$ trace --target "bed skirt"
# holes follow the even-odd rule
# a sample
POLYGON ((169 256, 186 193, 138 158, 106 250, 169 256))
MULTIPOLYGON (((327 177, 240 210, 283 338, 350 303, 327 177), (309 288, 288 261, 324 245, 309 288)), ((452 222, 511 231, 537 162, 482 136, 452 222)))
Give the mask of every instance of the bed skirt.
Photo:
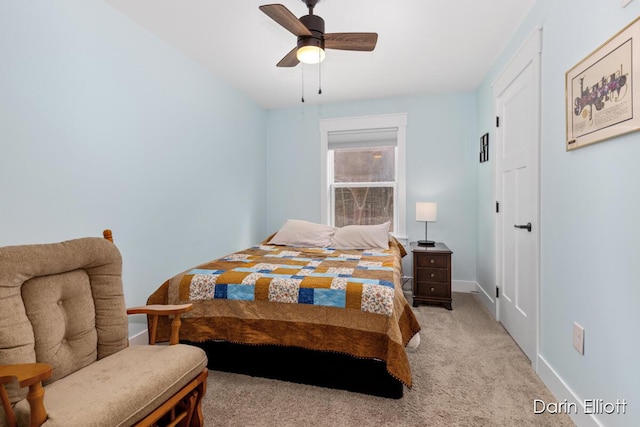
POLYGON ((389 374, 383 361, 375 359, 361 359, 345 354, 274 345, 251 345, 218 341, 193 342, 181 341, 202 348, 208 355, 208 369, 235 373, 344 390, 393 399, 403 398, 404 384, 389 374))

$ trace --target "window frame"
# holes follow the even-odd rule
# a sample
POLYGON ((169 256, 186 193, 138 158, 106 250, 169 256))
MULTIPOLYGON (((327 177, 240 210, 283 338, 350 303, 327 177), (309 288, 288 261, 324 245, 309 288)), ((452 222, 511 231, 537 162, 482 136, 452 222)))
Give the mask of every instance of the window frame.
POLYGON ((398 113, 396 114, 320 119, 319 123, 321 138, 321 219, 323 223, 330 225, 334 223, 333 213, 331 207, 332 194, 334 186, 350 186, 368 184, 374 187, 384 183, 387 187, 390 182, 362 183, 335 183, 328 181, 332 174, 330 170, 333 166, 333 156, 329 155, 328 141, 330 132, 397 128, 397 138, 395 166, 396 172, 394 210, 394 230, 392 234, 397 238, 406 239, 406 135, 407 113, 398 113))

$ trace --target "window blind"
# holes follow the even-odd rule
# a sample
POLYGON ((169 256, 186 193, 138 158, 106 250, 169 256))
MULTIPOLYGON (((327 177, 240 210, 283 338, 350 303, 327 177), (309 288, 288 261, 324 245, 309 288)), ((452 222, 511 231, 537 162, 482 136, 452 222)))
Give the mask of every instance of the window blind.
POLYGON ((397 138, 398 128, 384 128, 338 131, 331 131, 327 133, 328 147, 329 150, 340 149, 391 146, 397 146, 397 138))

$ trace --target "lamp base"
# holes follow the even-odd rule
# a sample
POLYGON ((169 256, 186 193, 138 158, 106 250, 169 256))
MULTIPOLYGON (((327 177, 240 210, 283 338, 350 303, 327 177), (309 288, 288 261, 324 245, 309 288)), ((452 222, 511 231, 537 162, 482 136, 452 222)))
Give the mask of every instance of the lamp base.
POLYGON ((420 246, 424 246, 431 247, 435 246, 435 242, 430 240, 420 240, 416 243, 420 246))

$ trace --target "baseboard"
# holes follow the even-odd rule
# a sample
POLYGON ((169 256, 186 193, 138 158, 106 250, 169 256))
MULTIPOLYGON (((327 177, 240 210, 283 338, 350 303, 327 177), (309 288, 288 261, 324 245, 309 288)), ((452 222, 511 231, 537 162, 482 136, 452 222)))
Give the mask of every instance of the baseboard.
POLYGON ((584 400, 580 399, 562 379, 541 355, 538 355, 538 375, 553 395, 558 403, 566 402, 575 403, 576 410, 568 411, 571 418, 576 425, 580 427, 604 427, 593 414, 587 414, 585 410, 584 400))
POLYGON ((497 318, 496 311, 496 304, 495 299, 490 296, 478 283, 475 283, 476 286, 473 292, 479 300, 495 318, 497 318))
POLYGON ((139 329, 130 327, 129 338, 129 346, 138 345, 146 345, 149 343, 148 334, 148 330, 146 327, 141 330, 131 330, 134 329, 139 329))
POLYGON ((476 288, 477 285, 475 281, 452 280, 452 292, 456 292, 469 293, 473 292, 476 288))

